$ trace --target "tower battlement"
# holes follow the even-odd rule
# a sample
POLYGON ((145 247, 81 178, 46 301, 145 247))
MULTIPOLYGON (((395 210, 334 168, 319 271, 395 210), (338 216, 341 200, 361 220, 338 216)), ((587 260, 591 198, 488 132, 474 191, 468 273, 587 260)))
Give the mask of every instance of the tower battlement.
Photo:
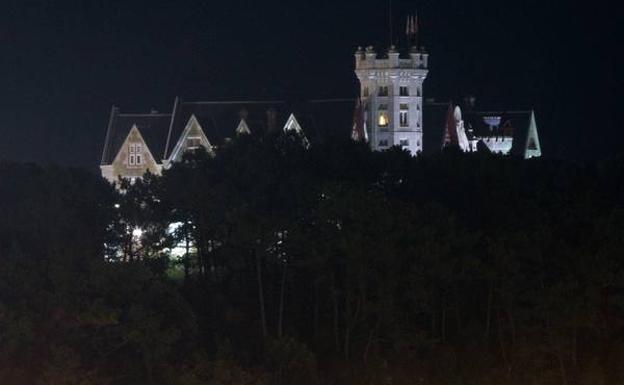
POLYGON ((408 56, 402 58, 400 53, 395 46, 391 46, 384 55, 377 52, 374 47, 369 46, 365 49, 359 46, 355 53, 355 70, 373 70, 402 69, 425 70, 428 68, 428 64, 429 54, 423 48, 413 47, 408 51, 408 56))

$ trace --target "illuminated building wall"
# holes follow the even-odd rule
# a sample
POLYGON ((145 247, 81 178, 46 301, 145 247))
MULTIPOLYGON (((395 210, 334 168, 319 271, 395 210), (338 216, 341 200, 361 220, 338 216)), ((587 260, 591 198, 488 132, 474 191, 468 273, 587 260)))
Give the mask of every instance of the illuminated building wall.
POLYGON ((373 150, 383 150, 393 146, 399 146, 409 151, 414 155, 423 149, 423 83, 428 73, 428 53, 414 47, 409 53, 409 57, 401 58, 397 49, 393 46, 387 51, 387 57, 379 57, 373 47, 367 47, 365 51, 360 47, 355 54, 355 71, 361 87, 360 97, 364 106, 365 122, 368 140, 373 150))

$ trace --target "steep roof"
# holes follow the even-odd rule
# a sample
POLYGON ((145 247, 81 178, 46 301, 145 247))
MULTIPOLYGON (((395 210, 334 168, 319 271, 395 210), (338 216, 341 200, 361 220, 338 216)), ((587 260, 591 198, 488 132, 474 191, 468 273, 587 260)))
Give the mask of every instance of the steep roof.
POLYGON ((531 122, 532 111, 471 111, 463 114, 468 139, 513 137, 513 144, 511 153, 515 155, 524 155, 531 122))
POLYGON ((425 101, 423 104, 423 152, 426 154, 430 154, 438 152, 441 150, 443 138, 445 133, 447 113, 448 112, 449 102, 445 102, 425 101))
POLYGON ((164 158, 168 158, 185 128, 191 116, 195 116, 210 143, 215 146, 222 144, 226 138, 235 138, 236 130, 243 117, 252 134, 267 132, 274 129, 281 129, 288 116, 285 103, 278 101, 235 101, 233 102, 177 102, 174 110, 169 133, 165 136, 167 144, 165 149, 162 153, 164 158))
POLYGON ((350 137, 353 124, 353 120, 355 104, 355 98, 345 99, 320 99, 291 104, 289 108, 293 113, 300 124, 307 139, 313 143, 317 143, 331 140, 334 138, 346 138, 350 137))
MULTIPOLYGON (((147 145, 158 161, 169 158, 192 115, 197 119, 211 145, 219 146, 228 138, 234 138, 242 118, 252 134, 265 134, 272 130, 281 130, 292 112, 303 129, 306 137, 311 143, 329 141, 335 138, 349 138, 352 130, 355 104, 354 98, 314 100, 297 103, 288 103, 280 101, 184 102, 177 99, 172 114, 122 114, 115 106, 111 113, 101 164, 111 164, 132 127, 136 125, 145 140, 147 145)), ((464 111, 463 116, 468 139, 507 136, 513 137, 512 154, 525 155, 527 142, 532 123, 532 111, 464 111)), ((425 153, 433 153, 439 151, 442 145, 449 102, 436 102, 428 99, 423 106, 423 149, 425 153)))
MULTIPOLYGON (((531 126, 532 111, 478 111, 462 109, 462 112, 466 133, 469 140, 490 138, 513 137, 512 155, 525 155, 526 146, 531 126)), ((424 111, 423 148, 425 153, 434 153, 441 149, 446 123, 449 102, 440 102, 426 101, 423 107, 424 111)))
POLYGON ((101 162, 102 165, 107 165, 112 163, 133 126, 137 127, 152 154, 156 157, 156 161, 160 162, 159 156, 163 153, 171 119, 171 114, 150 113, 151 114, 128 114, 120 113, 119 108, 113 107, 110 117, 101 162))

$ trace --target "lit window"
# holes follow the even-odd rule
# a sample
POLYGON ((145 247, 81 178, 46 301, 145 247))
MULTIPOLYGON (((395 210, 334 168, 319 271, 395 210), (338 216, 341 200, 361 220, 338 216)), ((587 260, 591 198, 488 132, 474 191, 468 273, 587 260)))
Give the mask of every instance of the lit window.
POLYGON ((379 143, 379 147, 387 147, 388 145, 388 140, 380 140, 379 143))
POLYGON ((403 127, 408 127, 409 125, 409 106, 406 104, 401 104, 400 107, 400 115, 399 113, 400 121, 400 126, 403 127))
POLYGON ((388 96, 389 92, 388 86, 380 86, 378 96, 384 96, 382 97, 388 96))
POLYGON ((389 124, 389 118, 387 112, 383 111, 382 110, 379 114, 378 125, 380 127, 387 127, 389 124))
POLYGON ((401 86, 400 89, 400 96, 409 96, 409 90, 407 86, 401 86))
POLYGON ((399 143, 401 147, 405 147, 409 146, 409 140, 407 139, 400 139, 400 142, 399 143))

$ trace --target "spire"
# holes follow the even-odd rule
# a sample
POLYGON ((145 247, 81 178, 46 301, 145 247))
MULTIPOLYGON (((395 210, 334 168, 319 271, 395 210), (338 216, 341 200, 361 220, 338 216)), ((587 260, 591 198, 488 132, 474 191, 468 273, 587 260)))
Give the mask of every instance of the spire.
POLYGON ((442 145, 443 148, 449 146, 457 146, 459 142, 457 133, 457 129, 455 115, 455 109, 452 101, 451 101, 447 110, 446 125, 445 133, 442 145))
POLYGON ((354 114, 354 120, 352 134, 351 136, 352 140, 360 142, 368 140, 366 131, 365 126, 365 120, 364 113, 365 115, 363 104, 360 98, 358 98, 355 105, 354 114))

